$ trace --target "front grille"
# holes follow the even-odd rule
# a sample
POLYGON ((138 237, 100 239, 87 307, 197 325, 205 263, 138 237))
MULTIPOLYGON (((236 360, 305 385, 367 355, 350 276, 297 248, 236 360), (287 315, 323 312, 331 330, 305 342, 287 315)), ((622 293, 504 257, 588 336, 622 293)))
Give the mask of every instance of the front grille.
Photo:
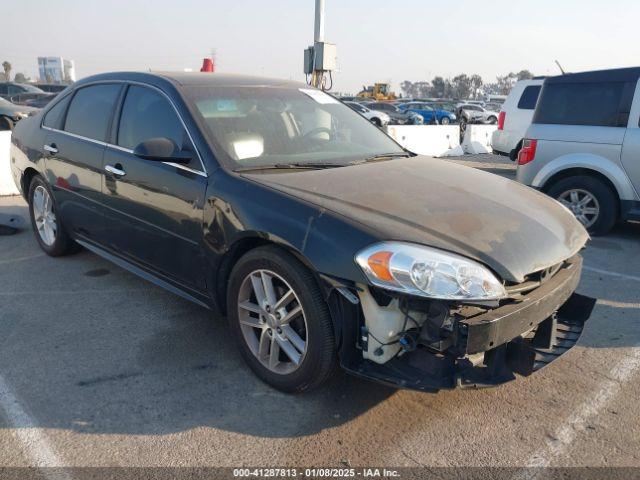
POLYGON ((566 266, 567 262, 561 262, 546 269, 528 274, 523 282, 515 284, 516 283, 504 285, 509 297, 519 297, 534 290, 554 277, 562 268, 566 266))

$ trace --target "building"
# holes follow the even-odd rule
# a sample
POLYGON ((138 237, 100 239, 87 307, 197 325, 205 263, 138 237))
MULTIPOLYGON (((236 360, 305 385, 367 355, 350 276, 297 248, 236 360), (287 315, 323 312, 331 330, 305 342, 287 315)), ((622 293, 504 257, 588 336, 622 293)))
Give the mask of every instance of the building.
POLYGON ((73 60, 68 60, 61 57, 38 57, 39 77, 40 82, 45 83, 68 83, 75 82, 76 78, 75 72, 75 68, 73 60))

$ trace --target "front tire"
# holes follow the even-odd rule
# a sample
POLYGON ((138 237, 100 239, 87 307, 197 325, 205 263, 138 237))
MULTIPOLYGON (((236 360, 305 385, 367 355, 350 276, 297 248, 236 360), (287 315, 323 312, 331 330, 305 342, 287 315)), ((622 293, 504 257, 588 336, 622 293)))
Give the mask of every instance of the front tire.
POLYGON ((256 248, 245 255, 236 263, 231 273, 227 295, 227 308, 230 327, 246 362, 259 378, 276 389, 292 393, 308 391, 321 385, 333 371, 336 361, 335 342, 329 310, 314 276, 301 262, 287 252, 274 246, 256 248))
POLYGON ((55 257, 65 255, 77 251, 78 247, 75 243, 69 236, 63 226, 61 220, 51 189, 41 176, 37 175, 32 180, 29 187, 28 198, 30 218, 36 239, 42 250, 49 255, 55 257))
POLYGON ((579 175, 565 178, 557 182, 548 190, 548 194, 566 206, 592 235, 596 236, 608 233, 612 228, 617 220, 618 200, 617 196, 605 182, 595 177, 586 175, 579 175))
POLYGON ((382 122, 379 118, 375 117, 371 119, 371 122, 379 128, 383 127, 382 126, 382 122))
POLYGON ((440 122, 441 125, 449 125, 450 123, 450 119, 447 117, 443 117, 440 122))
POLYGON ((492 125, 493 125, 497 124, 498 120, 495 116, 492 116, 488 118, 488 123, 492 125))

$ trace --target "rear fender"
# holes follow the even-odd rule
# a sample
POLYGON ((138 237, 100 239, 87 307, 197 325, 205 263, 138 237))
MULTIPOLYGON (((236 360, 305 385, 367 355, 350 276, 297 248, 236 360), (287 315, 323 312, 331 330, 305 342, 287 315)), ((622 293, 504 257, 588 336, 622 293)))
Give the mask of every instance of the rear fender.
POLYGON ((570 169, 578 168, 597 172, 604 176, 612 183, 616 190, 620 199, 627 200, 632 200, 636 198, 635 192, 631 183, 626 173, 621 166, 614 162, 601 156, 585 153, 571 153, 559 157, 546 164, 536 175, 531 184, 534 187, 543 189, 549 180, 557 174, 563 171, 570 169))

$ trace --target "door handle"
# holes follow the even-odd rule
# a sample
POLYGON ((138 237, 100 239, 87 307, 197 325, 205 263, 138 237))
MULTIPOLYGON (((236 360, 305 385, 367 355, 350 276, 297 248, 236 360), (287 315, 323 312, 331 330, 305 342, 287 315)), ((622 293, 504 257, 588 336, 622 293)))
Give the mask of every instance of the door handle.
POLYGON ((58 153, 58 151, 57 147, 55 143, 51 143, 53 144, 45 144, 43 147, 43 149, 47 152, 54 154, 58 153))
POLYGON ((127 173, 123 170, 121 165, 120 164, 116 164, 116 166, 108 165, 105 166, 105 170, 110 173, 117 176, 125 176, 127 173))

